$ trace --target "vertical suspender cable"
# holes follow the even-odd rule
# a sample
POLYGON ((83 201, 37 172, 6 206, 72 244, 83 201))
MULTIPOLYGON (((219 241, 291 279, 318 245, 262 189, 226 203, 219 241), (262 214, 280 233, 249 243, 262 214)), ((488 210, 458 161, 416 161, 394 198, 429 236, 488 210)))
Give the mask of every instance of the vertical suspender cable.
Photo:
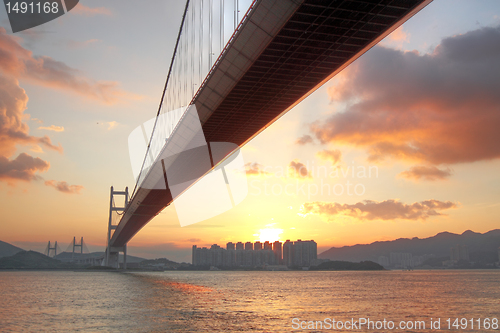
POLYGON ((195 47, 196 37, 195 39, 196 31, 196 27, 194 26, 195 20, 195 6, 194 4, 192 8, 191 19, 192 20, 191 25, 192 29, 191 34, 192 38, 191 39, 191 51, 190 55, 191 59, 191 85, 190 83, 191 91, 191 96, 194 95, 194 61, 195 47))
POLYGON ((213 0, 209 0, 209 52, 208 67, 208 71, 210 71, 212 64, 212 44, 213 46, 212 39, 213 19, 212 15, 213 9, 213 0))
POLYGON ((220 51, 221 53, 224 47, 224 0, 219 0, 221 1, 220 14, 221 15, 220 20, 220 30, 221 34, 220 45, 220 51))
POLYGON ((177 38, 167 76, 162 95, 159 105, 157 113, 150 140, 149 141, 147 149, 135 186, 131 196, 132 198, 135 193, 144 167, 145 162, 147 158, 153 136, 156 126, 158 118, 160 114, 165 94, 169 81, 172 70, 173 65, 176 54, 180 39, 186 16, 190 0, 187 0, 186 3, 182 19, 177 38))
POLYGON ((201 76, 202 74, 201 70, 203 67, 203 35, 204 35, 203 31, 205 30, 203 24, 203 0, 200 0, 200 27, 199 31, 200 37, 200 43, 198 47, 200 51, 200 68, 198 68, 199 75, 198 84, 200 84, 202 80, 201 76))

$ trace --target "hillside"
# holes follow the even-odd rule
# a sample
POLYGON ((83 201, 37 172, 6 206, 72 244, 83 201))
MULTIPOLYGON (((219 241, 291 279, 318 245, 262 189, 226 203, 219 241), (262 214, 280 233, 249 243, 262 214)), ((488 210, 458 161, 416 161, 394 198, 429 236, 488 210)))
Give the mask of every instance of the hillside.
POLYGON ((21 251, 12 256, 0 258, 0 269, 60 269, 71 268, 72 266, 61 262, 38 252, 32 251, 21 251))
POLYGON ((146 267, 150 268, 155 267, 165 269, 172 269, 185 268, 186 266, 190 266, 190 264, 180 263, 175 262, 165 258, 156 258, 158 259, 146 260, 145 260, 140 263, 140 267, 146 267))
POLYGON ((25 251, 24 250, 20 248, 5 242, 1 241, 0 242, 0 258, 5 257, 11 256, 21 251, 25 251))
MULTIPOLYGON (((55 258, 63 262, 68 262, 72 260, 73 259, 78 260, 92 258, 97 258, 101 257, 102 258, 105 254, 105 252, 100 252, 82 253, 84 254, 76 253, 73 256, 73 252, 62 252, 56 255, 55 258)), ((139 263, 145 260, 147 260, 143 258, 129 255, 127 255, 127 262, 130 263, 139 263)), ((119 254, 119 262, 123 264, 123 254, 119 254)))
POLYGON ((325 259, 357 262, 362 261, 369 260, 377 262, 379 256, 388 256, 392 252, 402 252, 411 253, 415 256, 422 256, 427 254, 431 254, 437 257, 450 257, 450 248, 459 244, 467 246, 468 250, 472 257, 474 253, 488 253, 494 256, 500 246, 500 229, 496 229, 482 234, 468 230, 461 234, 456 234, 447 232, 443 232, 431 237, 421 239, 416 237, 411 239, 407 238, 402 238, 392 241, 376 242, 369 244, 339 247, 333 247, 326 251, 318 255, 318 258, 325 259))

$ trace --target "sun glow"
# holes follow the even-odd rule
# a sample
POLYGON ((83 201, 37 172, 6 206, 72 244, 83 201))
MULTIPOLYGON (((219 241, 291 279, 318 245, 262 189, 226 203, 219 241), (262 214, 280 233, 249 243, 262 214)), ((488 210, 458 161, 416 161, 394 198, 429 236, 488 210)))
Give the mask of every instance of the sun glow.
POLYGON ((268 241, 272 243, 273 242, 280 240, 280 234, 284 233, 283 232, 283 229, 275 228, 271 228, 272 225, 268 225, 267 228, 261 229, 259 229, 259 233, 253 235, 257 237, 260 242, 263 242, 268 241))

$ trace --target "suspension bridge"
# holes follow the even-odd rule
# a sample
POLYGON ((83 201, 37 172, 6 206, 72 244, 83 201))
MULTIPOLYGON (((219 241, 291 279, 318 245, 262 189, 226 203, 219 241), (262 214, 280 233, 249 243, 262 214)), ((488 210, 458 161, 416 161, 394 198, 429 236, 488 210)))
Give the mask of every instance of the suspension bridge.
POLYGON ((78 242, 75 236, 69 245, 64 252, 61 248, 56 240, 53 244, 49 240, 45 249, 44 254, 50 257, 58 259, 64 261, 69 262, 80 261, 84 254, 88 254, 89 251, 84 241, 83 236, 78 242))
POLYGON ((131 161, 137 184, 132 192, 111 190, 105 265, 116 267, 120 251, 126 256, 126 244, 137 232, 182 193, 205 175, 234 157, 236 151, 414 15, 433 0, 218 0, 189 0, 186 4, 160 104, 155 118, 137 129, 137 136, 130 135, 129 146, 140 159, 131 161), (115 196, 124 198, 121 204, 115 203, 115 196), (134 137, 148 138, 135 142, 134 137), (217 143, 233 143, 224 146, 217 143))

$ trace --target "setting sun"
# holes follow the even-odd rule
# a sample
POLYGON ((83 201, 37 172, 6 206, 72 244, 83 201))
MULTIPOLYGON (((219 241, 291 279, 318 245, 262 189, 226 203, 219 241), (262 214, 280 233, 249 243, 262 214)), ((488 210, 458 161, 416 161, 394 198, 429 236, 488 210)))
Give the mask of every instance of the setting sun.
POLYGON ((253 235, 261 242, 269 241, 270 243, 280 240, 280 234, 284 233, 283 232, 283 229, 275 228, 269 228, 259 229, 259 233, 253 235))

